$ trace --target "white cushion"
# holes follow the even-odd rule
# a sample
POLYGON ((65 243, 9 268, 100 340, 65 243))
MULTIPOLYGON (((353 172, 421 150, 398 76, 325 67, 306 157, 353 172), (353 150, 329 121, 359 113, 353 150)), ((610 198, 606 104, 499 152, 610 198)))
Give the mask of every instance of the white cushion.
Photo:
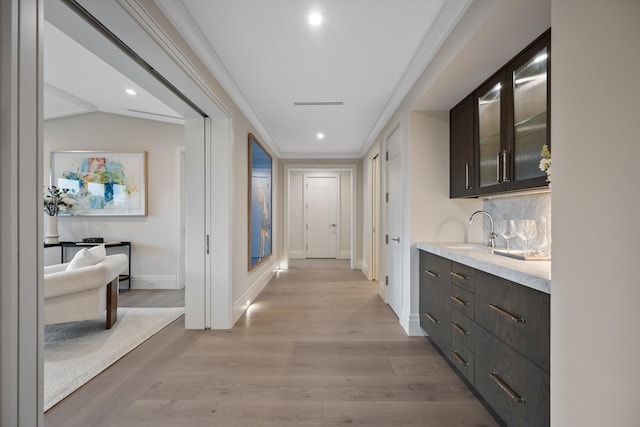
POLYGON ((100 245, 89 249, 85 248, 80 250, 76 253, 71 261, 68 265, 66 269, 68 271, 90 266, 96 264, 101 261, 105 259, 106 253, 104 245, 100 245))

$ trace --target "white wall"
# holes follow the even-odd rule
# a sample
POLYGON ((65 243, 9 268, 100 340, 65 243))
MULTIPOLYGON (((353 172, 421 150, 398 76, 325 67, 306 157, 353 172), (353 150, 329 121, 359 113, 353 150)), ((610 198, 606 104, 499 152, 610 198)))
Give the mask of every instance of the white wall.
POLYGON ((480 242, 482 238, 482 223, 469 225, 468 219, 475 210, 482 209, 482 201, 478 199, 449 199, 449 114, 447 110, 436 112, 412 112, 409 117, 409 132, 407 146, 409 200, 410 236, 410 277, 407 278, 409 303, 407 308, 409 315, 405 329, 412 335, 424 334, 419 325, 419 252, 415 245, 419 241, 438 242, 480 242))
MULTIPOLYGON (((50 152, 78 150, 99 151, 147 152, 148 192, 147 217, 59 217, 60 241, 79 241, 84 237, 101 236, 107 241, 132 241, 132 276, 131 287, 139 288, 176 289, 177 251, 176 245, 177 233, 177 213, 176 146, 184 143, 184 126, 99 112, 44 121, 45 186, 49 184, 50 168, 50 152)), ((48 263, 59 263, 59 248, 50 248, 45 251, 48 263)))
POLYGON ((640 342, 637 323, 640 282, 638 275, 638 243, 640 239, 640 192, 638 186, 640 179, 640 144, 638 133, 640 86, 640 3, 636 0, 601 1, 553 0, 551 9, 552 23, 552 125, 551 130, 553 166, 552 196, 553 246, 551 317, 551 425, 556 427, 573 426, 637 426, 640 419, 638 388, 640 381, 640 342))

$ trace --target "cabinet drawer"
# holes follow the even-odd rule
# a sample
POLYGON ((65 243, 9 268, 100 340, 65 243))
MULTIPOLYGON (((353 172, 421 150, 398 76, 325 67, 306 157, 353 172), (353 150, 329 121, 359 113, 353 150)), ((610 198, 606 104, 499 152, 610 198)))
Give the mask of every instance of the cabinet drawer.
POLYGON ((470 350, 474 351, 475 330, 475 322, 457 310, 451 310, 451 334, 454 341, 459 341, 470 350))
POLYGON ((451 339, 450 322, 451 324, 450 315, 451 310, 448 305, 448 301, 436 294, 420 286, 420 325, 427 333, 431 339, 447 357, 450 357, 451 339))
POLYGON ((449 290, 451 261, 436 255, 424 251, 420 251, 420 273, 419 277, 420 283, 425 285, 429 290, 436 293, 442 297, 448 297, 449 290))
POLYGON ((475 314, 476 322, 539 366, 545 371, 549 373, 550 329, 550 300, 549 295, 485 273, 477 271, 475 277, 476 286, 475 301, 476 305, 475 314))
POLYGON ((471 384, 474 384, 474 353, 456 339, 453 339, 451 345, 451 352, 449 356, 453 364, 471 384))
POLYGON ((474 294, 456 285, 452 284, 451 286, 450 299, 451 307, 462 312, 470 318, 473 319, 474 317, 474 309, 475 307, 474 294))
POLYGON ((473 293, 474 291, 473 281, 475 269, 471 267, 455 262, 451 262, 451 270, 450 274, 451 278, 451 282, 473 293))
POLYGON ((548 426, 550 421, 550 386, 549 375, 535 365, 482 328, 478 327, 476 332, 475 373, 475 388, 509 426, 548 426))

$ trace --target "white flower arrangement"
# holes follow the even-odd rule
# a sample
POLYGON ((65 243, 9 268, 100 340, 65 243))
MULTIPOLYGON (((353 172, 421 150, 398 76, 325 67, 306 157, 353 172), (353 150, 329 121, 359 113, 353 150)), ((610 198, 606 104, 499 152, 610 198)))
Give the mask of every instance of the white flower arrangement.
POLYGON ((541 151, 541 159, 539 165, 540 171, 546 172, 547 176, 547 182, 551 183, 551 152, 547 144, 544 144, 541 151))
POLYGON ((75 204, 75 200, 71 194, 70 194, 68 189, 61 189, 55 186, 45 187, 43 199, 44 203, 44 212, 50 216, 58 216, 59 213, 71 208, 75 204))

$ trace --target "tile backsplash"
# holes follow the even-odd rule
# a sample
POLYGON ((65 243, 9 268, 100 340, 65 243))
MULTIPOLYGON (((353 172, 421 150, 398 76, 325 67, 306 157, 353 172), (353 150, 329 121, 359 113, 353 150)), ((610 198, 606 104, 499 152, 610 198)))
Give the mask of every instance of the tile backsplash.
MULTIPOLYGON (((544 193, 486 198, 483 200, 483 209, 490 213, 494 217, 495 231, 498 235, 496 242, 496 247, 506 247, 505 239, 499 235, 500 231, 500 225, 503 219, 512 219, 516 220, 525 219, 535 220, 538 227, 539 235, 529 242, 531 247, 538 247, 544 243, 544 236, 543 227, 540 222, 545 217, 551 231, 551 192, 544 193)), ((523 241, 516 237, 510 241, 511 249, 522 249, 523 241)), ((489 228, 489 220, 485 216, 484 223, 484 242, 486 245, 489 228)))

